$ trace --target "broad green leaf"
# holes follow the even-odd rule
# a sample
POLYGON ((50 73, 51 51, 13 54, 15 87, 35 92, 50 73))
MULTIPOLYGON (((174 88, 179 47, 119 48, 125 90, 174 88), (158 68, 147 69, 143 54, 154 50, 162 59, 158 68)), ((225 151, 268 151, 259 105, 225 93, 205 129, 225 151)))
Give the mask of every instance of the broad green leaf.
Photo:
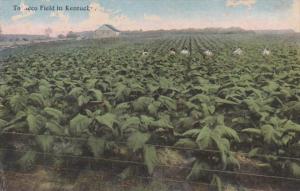
POLYGON ((149 116, 143 115, 141 117, 141 123, 147 127, 152 124, 155 120, 154 118, 149 116))
POLYGON ((45 98, 49 98, 51 93, 51 87, 46 86, 42 85, 39 86, 39 91, 41 95, 45 98))
POLYGON ((48 121, 50 122, 46 122, 45 127, 46 129, 50 131, 50 132, 55 134, 58 135, 64 135, 64 129, 60 124, 55 121, 48 121))
POLYGON ((15 95, 9 99, 10 105, 14 112, 17 112, 25 109, 27 104, 27 101, 25 97, 21 95, 17 95, 19 94, 15 95))
POLYGON ((154 99, 149 97, 140 97, 132 103, 132 105, 135 111, 142 111, 146 110, 149 104, 154 101, 154 99))
POLYGON ((274 128, 272 127, 274 126, 268 125, 264 125, 261 127, 261 131, 264 138, 264 141, 268 142, 266 143, 271 143, 273 140, 276 144, 277 140, 278 134, 274 128))
POLYGON ((155 115, 156 115, 161 105, 161 103, 157 101, 153 101, 155 102, 149 104, 148 106, 148 110, 150 114, 155 115))
POLYGON ((70 129, 73 133, 78 134, 80 134, 87 131, 90 124, 91 124, 92 121, 93 120, 84 115, 79 114, 73 118, 70 122, 70 129))
POLYGON ((239 170, 240 168, 240 164, 236 157, 231 153, 229 153, 229 156, 227 158, 227 163, 236 167, 238 167, 239 170))
POLYGON ((197 160, 193 165, 193 166, 188 176, 187 177, 188 180, 196 180, 200 178, 208 176, 207 175, 207 170, 210 170, 210 168, 208 164, 204 162, 201 162, 197 160))
POLYGON ((216 175, 213 175, 213 178, 211 182, 211 185, 213 185, 217 187, 218 191, 223 191, 224 189, 223 190, 223 185, 220 177, 216 175))
POLYGON ((102 101, 103 99, 103 94, 100 90, 94 89, 90 89, 89 91, 93 93, 93 95, 96 99, 98 101, 102 101))
POLYGON ((90 97, 89 96, 81 95, 77 98, 78 106, 83 106, 83 105, 88 103, 90 101, 90 97))
POLYGON ((0 85, 0 96, 3 97, 7 95, 10 88, 8 87, 10 86, 4 85, 0 85))
POLYGON ((289 120, 289 122, 288 120, 284 126, 284 131, 287 132, 300 132, 300 124, 295 123, 289 120))
POLYGON ((199 106, 191 102, 187 101, 183 103, 185 104, 185 106, 189 109, 199 109, 199 106))
POLYGON ((100 156, 104 153, 105 147, 105 140, 101 138, 92 136, 91 135, 88 139, 88 144, 91 150, 95 157, 99 157, 100 156))
POLYGON ((252 128, 245 128, 247 129, 243 129, 242 132, 247 133, 256 134, 257 135, 261 135, 262 133, 260 129, 252 128))
POLYGON ((144 146, 149 139, 151 135, 148 133, 135 132, 131 134, 128 139, 127 142, 128 147, 132 149, 134 152, 144 147, 144 146))
POLYGON ((88 79, 86 82, 87 89, 88 88, 95 88, 96 82, 97 84, 98 79, 88 79))
POLYGON ((54 140, 53 136, 49 135, 37 135, 36 138, 36 140, 38 144, 42 149, 45 152, 49 151, 52 146, 54 142, 54 140))
POLYGON ((0 119, 0 133, 2 129, 1 128, 5 126, 6 124, 7 126, 7 121, 0 119))
POLYGON ((170 110, 176 110, 177 108, 177 106, 176 101, 169 97, 165 96, 159 96, 159 101, 164 105, 170 110))
POLYGON ((192 148, 197 148, 197 144, 192 139, 188 138, 182 138, 178 140, 178 141, 173 145, 177 147, 192 148))
POLYGON ((122 124, 122 128, 133 127, 138 128, 141 122, 139 118, 137 117, 131 117, 127 118, 125 122, 122 124))
POLYGON ((145 145, 143 148, 144 148, 144 160, 147 167, 148 171, 149 174, 153 174, 153 173, 155 166, 158 162, 157 156, 156 154, 156 150, 154 146, 145 145))
POLYGON ((195 101, 196 100, 200 102, 201 103, 209 103, 210 101, 210 100, 209 96, 202 94, 198 94, 196 95, 191 98, 190 97, 190 101, 195 101))
POLYGON ((55 119, 59 120, 63 118, 63 114, 62 111, 59 110, 54 108, 49 107, 45 107, 47 108, 44 108, 44 110, 47 114, 55 119))
POLYGON ((249 153, 248 154, 249 157, 255 157, 258 153, 260 150, 260 148, 256 148, 258 147, 251 149, 249 153))
POLYGON ((218 98, 220 97, 215 97, 215 101, 220 104, 227 104, 232 105, 236 105, 237 103, 226 99, 218 98))
POLYGON ((182 117, 184 118, 180 118, 177 124, 178 127, 179 125, 180 129, 182 128, 185 129, 188 129, 194 126, 195 120, 191 117, 182 117))
POLYGON ((29 127, 29 131, 33 133, 36 133, 37 134, 42 127, 40 125, 39 120, 35 115, 29 114, 27 117, 27 123, 29 127))
POLYGON ((124 112, 130 109, 130 104, 127 102, 123 102, 125 103, 121 103, 116 106, 114 110, 114 111, 119 112, 124 112))
POLYGON ((126 85, 119 83, 118 83, 114 90, 116 92, 115 97, 115 99, 120 100, 122 100, 130 94, 130 90, 126 85))
POLYGON ((32 93, 31 95, 30 93, 29 100, 30 100, 34 102, 34 103, 39 105, 40 106, 44 106, 45 101, 43 95, 38 93, 32 93))
POLYGON ((163 89, 168 89, 173 86, 172 82, 173 81, 164 77, 161 77, 159 81, 160 87, 163 89))
POLYGON ((225 136, 233 139, 238 142, 240 142, 240 139, 238 133, 233 129, 224 125, 220 125, 222 126, 217 126, 216 128, 221 134, 221 136, 225 136))
POLYGON ((206 126, 202 128, 196 139, 196 142, 201 149, 205 149, 206 148, 210 145, 212 140, 211 139, 211 129, 207 126, 206 126))
POLYGON ((69 93, 69 95, 76 97, 79 97, 81 94, 82 96, 83 90, 81 87, 76 87, 72 89, 69 93))
POLYGON ((201 131, 201 129, 189 129, 191 130, 187 130, 187 131, 183 133, 183 136, 188 137, 192 137, 193 138, 197 136, 198 136, 198 135, 201 131))
POLYGON ((290 170, 295 177, 300 177, 300 165, 298 163, 294 162, 293 161, 290 165, 290 170))
POLYGON ((211 137, 220 152, 222 161, 224 166, 226 167, 227 165, 227 155, 230 151, 230 143, 226 138, 222 138, 216 135, 217 134, 212 134, 211 137))
POLYGON ((135 169, 134 167, 130 166, 128 167, 126 167, 119 175, 118 173, 118 177, 122 180, 125 180, 130 177, 134 175, 135 169))
POLYGON ((158 120, 151 123, 150 125, 157 128, 167 128, 172 129, 174 128, 169 120, 165 119, 166 118, 162 118, 158 120))
POLYGON ((110 113, 107 113, 101 116, 97 116, 96 118, 97 122, 108 127, 112 129, 114 124, 116 123, 116 116, 114 114, 110 113))

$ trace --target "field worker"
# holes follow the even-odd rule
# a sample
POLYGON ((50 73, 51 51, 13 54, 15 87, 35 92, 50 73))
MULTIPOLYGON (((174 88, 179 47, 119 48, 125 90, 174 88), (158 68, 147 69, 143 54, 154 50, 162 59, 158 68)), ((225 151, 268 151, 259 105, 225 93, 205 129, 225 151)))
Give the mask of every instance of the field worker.
POLYGON ((188 49, 185 47, 181 50, 181 54, 186 55, 190 54, 189 53, 188 49))
POLYGON ((175 55, 176 53, 176 52, 175 48, 171 48, 169 53, 171 54, 169 55, 175 55))
POLYGON ((209 57, 213 56, 213 55, 212 51, 208 50, 204 51, 204 54, 209 57))
POLYGON ((242 48, 238 48, 232 53, 235 55, 242 55, 243 53, 244 52, 240 49, 242 48))
POLYGON ((264 56, 267 56, 271 54, 270 50, 269 50, 265 48, 262 53, 264 56))
POLYGON ((147 49, 144 49, 143 54, 142 52, 142 56, 148 56, 148 54, 149 54, 147 49))

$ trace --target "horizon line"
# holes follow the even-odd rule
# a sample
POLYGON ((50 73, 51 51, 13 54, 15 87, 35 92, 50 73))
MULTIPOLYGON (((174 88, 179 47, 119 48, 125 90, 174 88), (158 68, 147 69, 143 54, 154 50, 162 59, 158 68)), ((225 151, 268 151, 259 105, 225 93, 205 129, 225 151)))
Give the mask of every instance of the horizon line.
MULTIPOLYGON (((192 30, 196 30, 215 29, 238 29, 242 30, 246 32, 257 31, 290 31, 294 33, 300 33, 291 28, 285 28, 277 29, 273 28, 259 29, 246 29, 242 27, 236 26, 224 27, 220 27, 216 26, 214 27, 196 28, 188 27, 190 28, 182 28, 164 29, 165 28, 157 29, 145 29, 147 30, 140 28, 142 29, 128 30, 120 30, 120 32, 145 32, 164 31, 175 31, 192 30)), ((47 36, 43 33, 30 34, 28 33, 7 33, 3 32, 3 27, 2 30, 2 34, 0 35, 27 35, 31 36, 36 35, 47 36)), ((97 28, 93 30, 86 30, 82 31, 70 30, 67 32, 73 32, 77 33, 84 32, 91 32, 97 30, 97 28)), ((60 32, 61 33, 65 33, 67 31, 62 31, 58 32, 56 32, 57 34, 53 36, 58 36, 60 32)), ((52 27, 47 27, 44 29, 50 28, 52 27)))

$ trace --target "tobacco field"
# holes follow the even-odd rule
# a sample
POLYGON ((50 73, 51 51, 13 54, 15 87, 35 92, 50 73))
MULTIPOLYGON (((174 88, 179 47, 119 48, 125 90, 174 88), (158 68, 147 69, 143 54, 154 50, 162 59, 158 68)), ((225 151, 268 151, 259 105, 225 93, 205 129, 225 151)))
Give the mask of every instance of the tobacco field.
POLYGON ((245 187, 255 189, 257 185, 273 185, 279 189, 278 184, 289 190, 298 190, 300 176, 300 38, 283 36, 228 35, 196 35, 174 36, 147 39, 89 40, 38 44, 1 52, 0 79, 0 151, 1 160, 5 168, 24 173, 30 173, 35 169, 43 167, 52 170, 56 174, 75 174, 84 169, 103 171, 117 179, 125 180, 140 177, 208 184, 216 190, 225 190, 226 185, 241 185, 245 187), (233 51, 239 47, 244 51, 242 55, 233 55, 233 51), (179 54, 183 47, 187 47, 189 55, 179 54), (271 55, 261 55, 265 47, 271 51, 271 55), (171 47, 176 49, 176 55, 168 54, 171 47), (212 56, 204 55, 205 49, 213 52, 212 56), (148 55, 142 55, 144 49, 148 50, 148 55))

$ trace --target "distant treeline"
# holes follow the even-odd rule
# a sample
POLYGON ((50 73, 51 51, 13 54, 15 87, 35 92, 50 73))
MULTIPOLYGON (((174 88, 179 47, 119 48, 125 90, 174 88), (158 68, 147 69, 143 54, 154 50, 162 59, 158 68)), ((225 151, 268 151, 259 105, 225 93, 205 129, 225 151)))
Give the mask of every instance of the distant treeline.
POLYGON ((241 28, 237 28, 233 27, 234 28, 214 28, 196 29, 192 29, 172 30, 161 30, 145 31, 139 30, 141 31, 123 31, 121 34, 121 36, 147 36, 151 37, 154 36, 173 35, 195 34, 255 34, 255 31, 247 30, 245 30, 241 28))
MULTIPOLYGON (((120 37, 136 37, 147 38, 167 36, 174 35, 184 35, 207 34, 273 34, 277 35, 282 34, 299 34, 292 30, 247 30, 237 27, 233 27, 229 28, 215 28, 193 29, 194 28, 187 29, 183 29, 175 30, 177 29, 169 30, 157 30, 145 31, 141 30, 131 31, 121 31, 120 37)), ((28 35, 22 34, 18 35, 10 34, 2 34, 0 37, 0 41, 23 41, 42 40, 50 38, 45 35, 28 35)), ((93 38, 94 31, 70 32, 66 35, 59 35, 58 38, 69 38, 72 34, 72 38, 81 37, 84 39, 89 39, 93 38)))
POLYGON ((26 41, 39 40, 43 40, 48 38, 50 38, 44 35, 34 35, 18 34, 4 34, 0 36, 0 40, 5 41, 26 41))

